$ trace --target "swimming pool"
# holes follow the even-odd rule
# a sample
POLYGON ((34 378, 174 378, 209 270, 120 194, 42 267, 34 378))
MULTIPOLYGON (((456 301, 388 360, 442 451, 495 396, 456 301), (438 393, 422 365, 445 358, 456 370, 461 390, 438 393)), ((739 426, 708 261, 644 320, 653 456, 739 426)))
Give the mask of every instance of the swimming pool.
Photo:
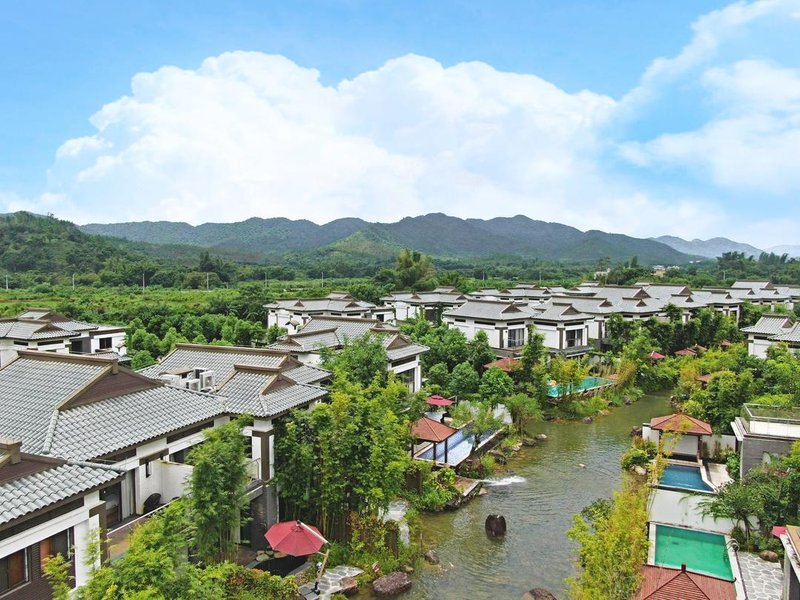
MULTIPOLYGON (((467 458, 472 453, 474 442, 474 435, 468 429, 460 429, 447 440, 447 462, 444 458, 445 452, 445 442, 436 443, 436 455, 435 460, 441 463, 445 463, 452 466, 457 466, 467 458)), ((423 451, 416 455, 416 458, 427 460, 434 460, 432 444, 423 451)), ((480 444, 496 433, 496 429, 483 434, 480 438, 480 444)))
POLYGON ((588 377, 583 379, 580 383, 574 386, 570 389, 560 385, 552 385, 548 386, 548 396, 553 397, 557 397, 571 393, 579 393, 588 390, 602 388, 613 384, 613 381, 598 377, 588 377))
POLYGON ((729 580, 734 579, 724 535, 661 525, 656 525, 655 556, 655 565, 679 568, 684 562, 689 570, 695 572, 729 580))
POLYGON ((668 464, 665 469, 660 479, 660 483, 665 486, 699 491, 712 492, 715 490, 702 479, 700 468, 686 465, 668 464))

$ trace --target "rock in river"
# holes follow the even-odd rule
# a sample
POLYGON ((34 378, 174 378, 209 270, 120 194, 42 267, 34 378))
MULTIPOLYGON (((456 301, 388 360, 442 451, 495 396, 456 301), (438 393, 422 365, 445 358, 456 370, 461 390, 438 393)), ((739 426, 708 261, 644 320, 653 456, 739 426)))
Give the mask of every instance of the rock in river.
POLYGON ((436 551, 431 549, 424 554, 424 558, 428 563, 433 564, 439 564, 440 560, 436 551))
POLYGON ((542 433, 540 433, 535 436, 536 440, 543 441, 547 440, 548 439, 546 434, 542 433))
POLYGON ((358 584, 357 580, 353 577, 344 577, 338 582, 341 588, 339 592, 340 593, 346 596, 350 596, 355 594, 358 590, 358 584))
POLYGON ((379 578, 372 583, 374 593, 380 597, 390 597, 401 593, 411 588, 412 582, 407 573, 400 572, 394 572, 379 578))
POLYGON ((557 600, 553 594, 546 590, 542 588, 534 588, 523 595, 521 600, 557 600))
POLYGON ((501 515, 490 515, 486 517, 485 528, 487 535, 494 537, 501 537, 505 535, 507 527, 505 517, 501 515))
POLYGON ((594 421, 593 420, 591 416, 587 416, 582 419, 583 424, 584 423, 586 424, 590 424, 594 421))

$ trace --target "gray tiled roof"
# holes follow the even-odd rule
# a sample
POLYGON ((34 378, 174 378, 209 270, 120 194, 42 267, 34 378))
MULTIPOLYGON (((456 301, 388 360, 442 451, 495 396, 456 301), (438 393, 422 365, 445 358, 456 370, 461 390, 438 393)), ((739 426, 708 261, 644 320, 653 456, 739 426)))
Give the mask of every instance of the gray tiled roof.
POLYGON ((581 312, 571 305, 554 304, 550 306, 543 311, 533 316, 534 322, 539 321, 583 321, 590 320, 594 317, 581 312))
POLYGON ((324 298, 309 298, 279 299, 272 303, 264 305, 266 308, 274 310, 279 309, 284 309, 304 313, 333 311, 334 312, 356 312, 361 313, 366 309, 370 309, 376 307, 372 303, 356 300, 347 294, 333 293, 324 298))
POLYGON ((43 352, 43 359, 23 356, 23 355, 0 370, 0 421, 4 435, 21 440, 25 448, 32 453, 40 453, 55 409, 68 398, 86 386, 108 368, 108 364, 57 361, 47 359, 43 352))
POLYGON ((471 299, 465 303, 446 312, 445 315, 449 317, 461 317, 477 319, 482 319, 494 321, 505 321, 525 319, 530 317, 530 311, 524 306, 502 301, 491 301, 471 299))
POLYGON ((52 443, 48 452, 53 455, 81 460, 86 460, 100 456, 165 435, 178 429, 224 414, 226 408, 222 398, 163 385, 158 385, 150 389, 110 398, 65 410, 59 412, 52 433, 52 443))
POLYGON ((396 348, 387 349, 387 356, 390 362, 393 362, 421 354, 429 351, 428 347, 420 344, 410 343, 408 345, 396 348))
POLYGON ((281 387, 275 391, 270 391, 266 388, 276 383, 278 374, 253 371, 238 371, 234 376, 230 378, 220 392, 228 398, 228 408, 232 412, 266 418, 271 417, 291 409, 325 397, 328 392, 321 387, 295 383, 277 382, 281 387))
POLYGON ((765 335, 775 335, 787 332, 794 324, 791 318, 785 315, 763 315, 754 325, 742 328, 741 332, 765 335))
POLYGON ((68 464, 54 464, 53 467, 0 484, 0 526, 38 510, 68 499, 111 481, 120 476, 119 471, 99 466, 68 464))
POLYGON ((800 342, 800 323, 796 323, 791 329, 773 336, 771 339, 779 342, 796 343, 800 342))
POLYGON ((163 358, 160 363, 145 368, 139 371, 143 375, 157 379, 162 374, 173 369, 192 368, 200 368, 214 371, 218 382, 223 382, 233 374, 235 365, 243 365, 263 367, 278 367, 288 358, 286 354, 278 353, 273 350, 261 350, 245 348, 225 347, 213 347, 198 345, 179 344, 174 351, 163 358))
POLYGON ((8 338, 22 340, 56 339, 73 337, 79 334, 77 332, 69 331, 44 321, 20 321, 15 319, 0 321, 0 338, 8 338))
POLYGON ((306 384, 316 384, 331 377, 331 373, 327 370, 309 365, 303 365, 285 371, 282 373, 297 383, 306 384))

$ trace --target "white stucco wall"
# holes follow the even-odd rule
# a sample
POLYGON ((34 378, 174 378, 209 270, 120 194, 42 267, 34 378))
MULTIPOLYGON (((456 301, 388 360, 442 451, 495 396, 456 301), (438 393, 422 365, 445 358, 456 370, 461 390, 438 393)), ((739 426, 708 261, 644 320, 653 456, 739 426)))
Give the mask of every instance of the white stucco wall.
POLYGON ((651 497, 650 512, 650 521, 725 534, 729 534, 735 524, 729 519, 716 519, 703 515, 700 507, 701 499, 707 496, 690 494, 677 491, 655 488, 651 497))

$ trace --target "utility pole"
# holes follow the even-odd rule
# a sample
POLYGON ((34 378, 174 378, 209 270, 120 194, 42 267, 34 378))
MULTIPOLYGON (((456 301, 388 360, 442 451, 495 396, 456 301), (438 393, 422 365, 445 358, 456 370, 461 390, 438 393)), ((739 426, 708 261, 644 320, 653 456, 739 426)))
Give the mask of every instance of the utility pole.
POLYGON ((143 270, 142 277, 142 290, 144 294, 145 288, 145 273, 143 270))
POLYGON ((72 277, 72 286, 73 292, 75 289, 75 275, 73 272, 72 277))
POLYGON ((5 276, 5 288, 7 292, 9 288, 9 278, 7 273, 5 276))
POLYGON ((209 291, 209 278, 210 274, 208 273, 206 273, 206 290, 209 291))
POLYGON ((324 270, 321 274, 321 287, 324 288, 324 270))

